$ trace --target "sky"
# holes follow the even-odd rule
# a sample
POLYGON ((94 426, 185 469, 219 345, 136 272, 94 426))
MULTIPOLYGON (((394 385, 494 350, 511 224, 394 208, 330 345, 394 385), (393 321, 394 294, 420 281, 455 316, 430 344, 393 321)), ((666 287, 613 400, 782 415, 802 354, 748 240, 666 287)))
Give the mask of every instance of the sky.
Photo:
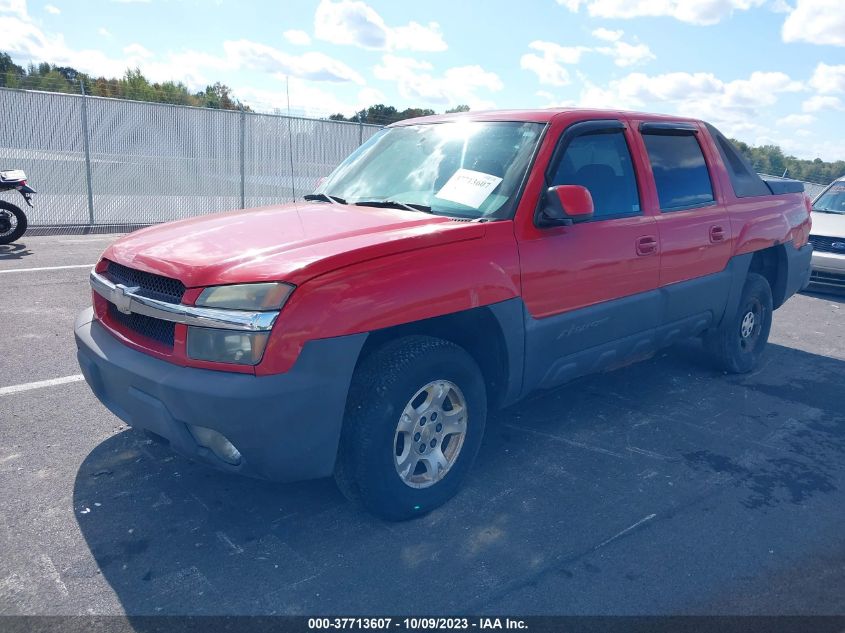
POLYGON ((45 61, 74 67, 94 75, 121 76, 128 67, 139 68, 153 81, 177 80, 196 90, 219 80, 233 88, 235 96, 258 111, 286 111, 289 86, 291 112, 315 116, 352 112, 377 102, 403 108, 426 107, 439 112, 462 103, 475 110, 499 108, 598 107, 668 113, 703 118, 731 136, 755 145, 773 143, 799 158, 845 159, 845 3, 841 0, 481 0, 151 0, 0 0, 0 48, 20 63, 45 61))

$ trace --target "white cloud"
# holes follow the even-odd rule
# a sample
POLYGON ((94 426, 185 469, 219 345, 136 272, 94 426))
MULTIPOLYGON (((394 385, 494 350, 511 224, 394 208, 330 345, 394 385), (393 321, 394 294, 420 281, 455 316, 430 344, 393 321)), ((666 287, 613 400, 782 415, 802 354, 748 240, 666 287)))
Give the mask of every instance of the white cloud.
POLYGON ((841 160, 845 153, 845 142, 838 139, 834 140, 828 138, 812 143, 802 141, 800 145, 792 150, 796 155, 806 158, 813 158, 818 157, 826 161, 832 161, 841 160))
POLYGON ((827 96, 815 95, 806 100, 802 104, 802 110, 806 113, 812 113, 827 110, 845 110, 845 105, 840 98, 832 96, 827 96))
POLYGON ((51 4, 47 4, 44 8, 46 12, 50 14, 57 15, 61 13, 61 10, 57 7, 51 4))
MULTIPOLYGON (((94 76, 118 77, 123 75, 127 68, 139 68, 152 82, 176 81, 185 83, 190 89, 200 89, 215 79, 215 74, 220 70, 235 70, 241 67, 250 67, 271 74, 279 74, 319 81, 364 83, 363 77, 346 64, 321 53, 309 52, 299 55, 292 55, 266 45, 246 40, 223 42, 224 54, 218 55, 192 50, 188 50, 156 56, 136 42, 123 48, 124 56, 112 57, 99 50, 89 49, 76 49, 69 46, 61 34, 45 33, 29 17, 20 17, 20 10, 25 11, 25 4, 17 7, 15 15, 0 15, 0 32, 4 34, 2 48, 21 63, 47 62, 61 66, 71 66, 94 76)), ((1 0, 0 9, 8 9, 10 0, 1 0)))
POLYGON ((479 91, 498 92, 504 87, 497 74, 485 70, 477 65, 472 65, 448 68, 441 76, 434 75, 432 64, 424 61, 388 54, 383 56, 382 62, 372 70, 377 79, 396 82, 399 93, 404 99, 449 107, 461 104, 468 104, 473 110, 489 108, 495 106, 490 100, 477 96, 479 91))
POLYGON ((541 84, 557 86, 563 86, 571 83, 569 72, 564 66, 577 64, 584 53, 591 50, 587 47, 579 46, 565 47, 551 42, 535 41, 528 44, 530 48, 543 54, 525 53, 520 60, 521 68, 535 73, 541 84))
POLYGON ((782 27, 782 37, 785 42, 805 42, 822 45, 845 46, 845 14, 841 0, 797 0, 796 6, 787 17, 782 27))
MULTIPOLYGON (((339 97, 335 91, 325 90, 308 81, 297 78, 289 78, 289 94, 292 113, 299 116, 324 117, 336 113, 349 114, 384 100, 384 96, 379 91, 368 88, 362 88, 354 98, 346 99, 339 97)), ((236 95, 247 105, 259 112, 286 113, 288 94, 283 88, 278 90, 251 87, 247 85, 236 85, 232 87, 236 95)))
POLYGON ((130 58, 138 58, 145 59, 153 57, 153 53, 141 45, 137 43, 133 43, 123 48, 123 52, 130 58))
POLYGON ((307 52, 299 56, 291 55, 267 45, 247 40, 224 41, 224 49, 230 66, 244 66, 270 73, 279 73, 283 75, 291 75, 306 79, 321 81, 365 83, 361 75, 346 64, 319 52, 307 52))
POLYGON ((810 81, 810 86, 820 93, 826 94, 835 93, 841 93, 845 92, 845 65, 828 65, 824 63, 819 63, 816 68, 810 81))
POLYGON ((744 79, 724 81, 710 73, 696 73, 676 72, 656 75, 632 73, 603 85, 598 85, 579 72, 578 76, 583 85, 577 98, 570 101, 556 101, 553 95, 546 93, 540 95, 548 105, 646 110, 695 117, 712 122, 729 135, 744 136, 763 134, 767 128, 759 121, 784 93, 793 93, 802 89, 802 84, 779 72, 755 72, 744 79))
POLYGON ((110 38, 112 37, 112 34, 104 27, 100 27, 97 32, 97 33, 103 37, 110 38))
POLYGON ((441 32, 439 22, 430 22, 425 26, 411 20, 407 25, 395 27, 389 31, 389 43, 393 49, 426 52, 438 52, 445 51, 448 47, 441 32))
POLYGON ((624 33, 622 30, 611 30, 601 27, 592 31, 592 35, 596 38, 602 40, 612 42, 616 41, 620 39, 624 33))
POLYGON ((360 108, 385 102, 385 95, 378 89, 370 87, 364 87, 358 93, 358 101, 361 107, 355 109, 362 109, 360 108))
POLYGON ((647 45, 641 43, 635 44, 631 44, 619 40, 614 42, 612 47, 600 47, 596 49, 596 52, 607 55, 613 58, 615 64, 620 67, 627 67, 643 63, 655 59, 655 56, 647 45))
POLYGON ((731 15, 734 11, 745 10, 764 4, 767 0, 556 0, 559 4, 574 12, 578 12, 583 5, 590 16, 613 19, 627 19, 639 17, 651 17, 668 16, 687 23, 702 25, 714 24, 731 15))
POLYGON ((541 57, 533 54, 526 54, 521 57, 520 64, 520 68, 534 72, 537 76, 538 80, 541 84, 555 86, 564 86, 571 83, 569 71, 561 65, 545 57, 541 57))
POLYGON ((610 45, 596 47, 580 46, 562 46, 553 42, 533 41, 528 47, 539 53, 525 53, 520 60, 520 68, 533 72, 542 85, 563 86, 571 83, 570 71, 564 66, 578 64, 586 53, 597 53, 611 57, 617 66, 626 67, 646 62, 655 58, 648 46, 641 43, 632 44, 621 40, 624 34, 622 30, 612 31, 601 27, 593 31, 592 35, 602 41, 609 43, 610 45))
POLYGON ((762 72, 756 71, 746 80, 735 80, 724 84, 724 93, 726 105, 740 107, 755 107, 773 105, 778 99, 778 93, 798 92, 804 89, 802 83, 793 80, 783 72, 762 72))
POLYGON ((336 44, 353 45, 372 50, 406 50, 432 52, 445 51, 447 47, 437 22, 433 22, 423 25, 413 21, 403 26, 390 27, 384 21, 380 14, 362 0, 321 0, 315 13, 315 37, 336 44))
POLYGON ((311 42, 311 38, 308 33, 302 30, 291 29, 284 31, 283 36, 289 43, 299 46, 308 46, 311 42))
POLYGON ((641 105, 651 102, 669 101, 679 103, 689 103, 701 100, 709 100, 727 109, 743 109, 771 105, 776 102, 778 93, 799 91, 801 84, 790 79, 786 74, 779 72, 754 72, 746 79, 724 82, 711 73, 694 73, 676 72, 652 76, 639 73, 633 73, 619 80, 610 82, 610 86, 622 99, 625 104, 641 105))
POLYGON ((164 61, 155 61, 151 59, 138 60, 133 65, 140 68, 144 74, 154 81, 162 82, 167 81, 175 81, 184 83, 193 90, 201 90, 217 78, 213 76, 219 68, 226 68, 229 61, 207 53, 196 51, 188 50, 177 53, 171 53, 166 56, 164 61), (205 73, 209 70, 213 71, 211 77, 205 73))
POLYGON ((121 76, 127 67, 126 61, 114 59, 97 50, 74 50, 67 46, 62 35, 58 34, 47 35, 27 18, 0 15, 0 33, 4 34, 2 47, 5 51, 21 63, 36 62, 47 62, 61 66, 71 66, 88 73, 98 75, 121 76))
POLYGON ((22 19, 28 19, 26 0, 0 0, 0 13, 10 14, 22 19))
POLYGON ((777 125, 785 127, 798 127, 810 125, 817 119, 813 115, 807 114, 791 114, 777 120, 777 125))

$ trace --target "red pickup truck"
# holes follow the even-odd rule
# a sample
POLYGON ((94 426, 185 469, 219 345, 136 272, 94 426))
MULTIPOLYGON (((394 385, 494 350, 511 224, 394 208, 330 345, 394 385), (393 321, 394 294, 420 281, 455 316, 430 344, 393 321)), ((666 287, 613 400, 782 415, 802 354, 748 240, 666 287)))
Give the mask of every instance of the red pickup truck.
POLYGON ((707 123, 689 119, 627 112, 566 109, 459 114, 403 121, 380 131, 345 160, 306 201, 179 221, 134 232, 111 244, 91 273, 94 306, 80 314, 75 326, 80 367, 96 396, 122 420, 167 440, 176 451, 230 472, 283 481, 334 475, 343 493, 384 518, 399 520, 426 513, 453 496, 479 450, 488 410, 513 404, 532 391, 556 387, 579 376, 619 366, 687 337, 703 336, 705 349, 729 372, 750 372, 767 342, 773 311, 808 282, 810 271, 810 205, 799 182, 762 180, 725 137, 707 123))

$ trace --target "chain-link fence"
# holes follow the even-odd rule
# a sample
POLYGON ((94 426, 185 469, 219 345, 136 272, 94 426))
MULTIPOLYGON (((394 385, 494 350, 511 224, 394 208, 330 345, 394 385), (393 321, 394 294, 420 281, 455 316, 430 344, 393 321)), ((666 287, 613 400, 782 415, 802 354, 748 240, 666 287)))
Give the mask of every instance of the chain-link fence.
MULTIPOLYGON (((202 108, 71 94, 0 88, 0 169, 24 169, 37 192, 34 209, 26 209, 33 231, 58 232, 118 230, 214 212, 288 202, 313 190, 317 182, 379 128, 375 125, 240 111, 202 108)), ((805 181, 805 190, 813 199, 826 185, 805 181)))
POLYGON ((57 232, 128 227, 179 219, 212 212, 287 202, 313 190, 319 178, 328 175, 339 162, 378 130, 380 126, 239 111, 208 109, 78 95, 5 89, 0 90, 0 169, 24 169, 37 192, 34 209, 26 209, 31 226, 57 232))

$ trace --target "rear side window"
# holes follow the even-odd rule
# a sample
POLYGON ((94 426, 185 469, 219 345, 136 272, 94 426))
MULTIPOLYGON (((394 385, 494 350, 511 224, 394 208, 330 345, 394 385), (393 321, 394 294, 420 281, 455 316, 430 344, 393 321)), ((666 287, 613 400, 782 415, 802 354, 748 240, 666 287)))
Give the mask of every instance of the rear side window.
POLYGON ((707 205, 715 202, 709 173, 701 148, 695 135, 691 133, 669 134, 644 133, 643 137, 652 167, 661 210, 669 211, 707 205))
POLYGON ((599 220, 640 214, 640 205, 636 179, 629 150, 622 130, 612 130, 586 134, 576 137, 568 144, 551 180, 551 185, 575 184, 583 186, 589 190, 593 199, 594 209, 593 220, 599 220))
POLYGON ((715 141, 723 161, 727 169, 734 193, 739 198, 767 195, 771 195, 771 190, 755 171, 747 159, 739 152, 735 146, 714 127, 707 123, 707 127, 715 141))

